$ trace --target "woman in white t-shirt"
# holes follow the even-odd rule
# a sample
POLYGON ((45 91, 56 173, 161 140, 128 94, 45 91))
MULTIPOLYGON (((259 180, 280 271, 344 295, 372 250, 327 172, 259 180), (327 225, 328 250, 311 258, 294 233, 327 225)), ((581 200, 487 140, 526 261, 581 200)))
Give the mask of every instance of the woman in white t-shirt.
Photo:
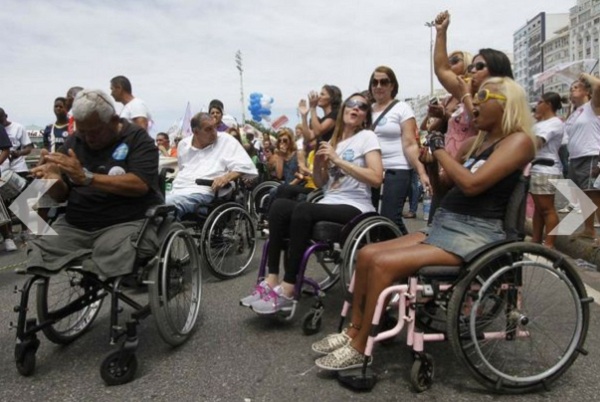
POLYGON ((304 252, 309 245, 313 227, 319 220, 345 224, 362 213, 373 212, 374 208, 371 199, 371 187, 377 187, 382 183, 383 171, 379 141, 374 132, 370 130, 370 104, 362 94, 354 94, 345 101, 337 118, 333 135, 330 142, 320 142, 314 161, 313 178, 316 185, 325 189, 325 196, 317 203, 299 202, 288 199, 276 199, 271 206, 268 220, 269 224, 268 273, 267 277, 257 285, 252 294, 240 300, 241 305, 252 308, 257 314, 272 314, 278 311, 288 311, 292 308, 296 285, 296 280, 304 252), (284 262, 285 273, 283 281, 279 284, 279 265, 282 251, 286 252, 284 262))
MULTIPOLYGON (((417 141, 418 132, 414 112, 408 104, 394 99, 398 92, 399 86, 396 76, 391 68, 384 66, 379 66, 373 72, 369 81, 369 93, 375 101, 372 107, 371 117, 374 123, 373 129, 380 142, 385 175, 381 203, 380 214, 394 222, 405 235, 407 231, 402 219, 402 211, 405 200, 408 196, 411 185, 413 167, 417 172, 424 189, 429 189, 429 179, 422 164, 419 160, 419 145, 417 141)), ((374 192, 373 203, 377 205, 379 198, 379 192, 374 192)))
POLYGON ((544 244, 553 249, 556 236, 548 234, 558 225, 559 219, 554 204, 556 188, 550 181, 562 179, 562 165, 558 153, 562 141, 564 130, 564 124, 561 119, 556 116, 556 112, 562 108, 560 95, 554 92, 549 92, 542 95, 535 108, 535 117, 538 121, 534 126, 537 143, 537 158, 552 159, 555 165, 549 166, 535 165, 531 170, 530 190, 535 206, 533 218, 533 225, 532 242, 542 243, 544 231, 546 228, 546 238, 544 244))
MULTIPOLYGON (((594 188, 594 183, 600 172, 598 165, 600 161, 600 79, 587 74, 582 74, 579 80, 572 84, 570 90, 570 99, 574 110, 565 122, 565 135, 568 135, 569 166, 568 170, 569 178, 593 201, 596 206, 600 206, 600 189, 594 188)), ((573 236, 588 239, 596 239, 596 232, 594 226, 594 214, 592 214, 584 221, 584 229, 573 236)))

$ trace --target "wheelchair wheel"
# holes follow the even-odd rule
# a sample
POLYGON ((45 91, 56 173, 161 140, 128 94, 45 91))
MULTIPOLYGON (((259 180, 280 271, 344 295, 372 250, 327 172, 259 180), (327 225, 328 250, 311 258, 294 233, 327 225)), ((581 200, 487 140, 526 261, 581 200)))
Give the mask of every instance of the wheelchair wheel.
POLYGON ((204 225, 200 244, 202 257, 211 273, 219 279, 228 279, 241 275, 248 267, 254 255, 256 248, 256 231, 254 223, 250 216, 240 205, 233 203, 227 203, 220 206, 211 212, 204 225))
MULTIPOLYGON (((306 264, 305 275, 318 283, 321 290, 326 291, 335 285, 338 281, 340 277, 341 261, 339 251, 331 250, 313 252, 306 264)), ((303 293, 313 294, 314 289, 306 284, 303 288, 303 293)))
POLYGON ((276 181, 266 181, 259 184, 252 190, 250 206, 251 206, 250 212, 253 218, 260 221, 266 215, 267 211, 266 209, 268 205, 270 196, 270 192, 272 188, 278 187, 280 183, 276 181))
POLYGON ((133 378, 137 370, 138 364, 136 355, 133 353, 124 353, 120 351, 116 351, 111 353, 106 357, 101 366, 100 371, 101 376, 105 383, 110 386, 117 385, 121 385, 130 382, 133 378))
POLYGON ((381 216, 371 216, 357 223, 355 227, 351 230, 344 243, 342 251, 342 261, 341 274, 343 289, 346 294, 353 274, 359 249, 368 244, 394 239, 402 235, 397 226, 390 220, 381 216))
POLYGON ((318 188, 308 194, 307 197, 306 202, 315 203, 316 203, 320 200, 325 197, 324 191, 322 188, 318 188))
MULTIPOLYGON (((38 285, 36 300, 37 315, 40 323, 53 320, 53 314, 78 299, 84 299, 103 291, 97 287, 93 286, 82 271, 70 268, 66 268, 51 276, 44 278, 38 285)), ((84 307, 42 329, 47 339, 56 344, 68 344, 83 334, 91 325, 99 313, 103 299, 88 304, 84 303, 84 307)))
POLYGON ((487 252, 470 266, 468 275, 457 285, 450 299, 448 311, 448 337, 456 354, 466 365, 480 383, 492 390, 509 393, 529 392, 542 387, 546 388, 566 371, 582 351, 589 324, 589 301, 585 289, 572 264, 559 253, 534 243, 511 243, 487 252))
POLYGON ((161 247, 159 262, 151 269, 149 281, 149 302, 160 334, 164 341, 173 346, 181 345, 191 334, 195 326, 199 311, 201 299, 201 269, 195 244, 189 233, 179 224, 174 224, 161 247))

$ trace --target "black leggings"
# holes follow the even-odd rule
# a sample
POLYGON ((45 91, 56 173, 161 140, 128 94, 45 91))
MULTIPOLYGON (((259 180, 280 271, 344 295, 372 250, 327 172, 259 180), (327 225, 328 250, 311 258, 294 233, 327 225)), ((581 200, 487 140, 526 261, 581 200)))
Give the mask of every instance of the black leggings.
POLYGON ((309 244, 314 224, 319 221, 326 221, 345 224, 361 213, 359 209, 352 206, 341 204, 334 205, 299 202, 287 199, 276 199, 271 206, 269 213, 269 235, 268 268, 269 274, 279 275, 279 264, 281 252, 285 250, 286 239, 289 239, 287 252, 284 261, 284 281, 291 284, 295 284, 303 255, 309 244))

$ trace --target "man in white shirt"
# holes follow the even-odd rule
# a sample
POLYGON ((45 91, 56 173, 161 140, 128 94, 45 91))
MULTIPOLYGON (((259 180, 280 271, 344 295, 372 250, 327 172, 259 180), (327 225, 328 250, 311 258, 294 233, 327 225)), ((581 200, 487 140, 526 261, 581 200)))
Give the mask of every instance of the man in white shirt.
POLYGON ((128 78, 124 76, 117 76, 111 79, 110 84, 111 96, 118 102, 122 103, 124 106, 120 114, 120 117, 136 124, 148 131, 152 121, 150 111, 142 99, 132 96, 132 87, 128 78))
MULTIPOLYGON (((8 158, 0 166, 1 172, 11 170, 23 177, 28 176, 28 168, 25 160, 25 156, 30 154, 33 147, 33 145, 24 127, 18 123, 9 121, 4 109, 0 108, 0 124, 4 127, 12 145, 8 158)), ((13 239, 11 222, 0 227, 0 232, 4 239, 5 251, 16 251, 17 249, 13 239)), ((7 202, 12 200, 4 200, 8 204, 7 202)))
POLYGON ((215 119, 207 113, 202 112, 195 115, 191 120, 190 124, 193 135, 180 140, 177 150, 179 171, 173 183, 172 191, 166 195, 166 203, 177 207, 178 218, 190 213, 195 213, 199 206, 210 204, 214 197, 215 193, 232 181, 242 176, 257 176, 257 171, 252 161, 240 143, 232 136, 223 132, 217 132, 215 119), (212 186, 200 186, 195 183, 196 179, 213 180, 212 186))

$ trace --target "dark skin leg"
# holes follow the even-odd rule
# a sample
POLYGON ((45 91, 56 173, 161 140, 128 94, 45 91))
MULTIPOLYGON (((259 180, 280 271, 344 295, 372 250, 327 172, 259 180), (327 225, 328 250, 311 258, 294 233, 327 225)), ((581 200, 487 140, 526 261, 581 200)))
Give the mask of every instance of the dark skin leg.
POLYGON ((533 219, 533 227, 532 242, 541 243, 543 238, 544 228, 545 226, 546 237, 545 242, 546 246, 553 248, 556 239, 555 235, 546 234, 550 232, 558 225, 559 221, 558 216, 554 206, 554 195, 532 195, 535 205, 535 211, 533 219))
POLYGON ((414 233, 397 239, 365 246, 359 253, 357 263, 353 301, 352 324, 359 328, 351 328, 349 335, 352 339, 351 345, 360 353, 364 353, 371 326, 372 320, 379 295, 385 288, 391 286, 394 282, 401 281, 418 271, 421 267, 429 265, 460 265, 462 261, 459 257, 434 246, 419 243, 426 237, 421 233, 414 233))

